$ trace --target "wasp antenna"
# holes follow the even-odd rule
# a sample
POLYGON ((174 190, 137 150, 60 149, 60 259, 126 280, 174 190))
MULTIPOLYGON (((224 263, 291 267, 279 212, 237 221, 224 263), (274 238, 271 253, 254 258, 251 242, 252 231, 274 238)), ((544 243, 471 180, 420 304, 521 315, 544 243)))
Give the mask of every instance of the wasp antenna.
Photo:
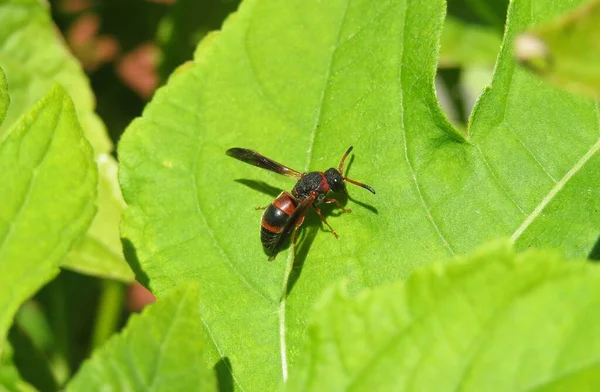
POLYGON ((346 152, 343 156, 340 162, 338 169, 338 170, 342 176, 343 174, 343 167, 346 159, 349 154, 353 149, 353 146, 350 146, 346 152))
POLYGON ((375 190, 370 186, 363 183, 358 182, 345 177, 344 176, 344 180, 353 184, 361 187, 368 190, 369 191, 374 194, 376 194, 375 190))

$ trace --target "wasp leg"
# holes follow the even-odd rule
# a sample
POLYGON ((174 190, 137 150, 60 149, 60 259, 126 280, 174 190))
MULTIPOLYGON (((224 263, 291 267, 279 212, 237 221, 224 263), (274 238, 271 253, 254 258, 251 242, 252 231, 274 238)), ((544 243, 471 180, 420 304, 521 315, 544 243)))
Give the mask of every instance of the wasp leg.
POLYGON ((331 231, 331 232, 336 238, 340 237, 338 235, 328 222, 326 220, 321 213, 320 209, 315 207, 315 210, 318 215, 322 221, 323 222, 328 226, 331 231))
POLYGON ((333 199, 325 199, 324 202, 328 204, 332 203, 336 204, 337 207, 341 208, 343 212, 348 213, 352 211, 353 210, 344 208, 338 200, 331 198, 333 199))
POLYGON ((264 207, 255 207, 255 210, 263 210, 267 209, 270 205, 270 204, 264 207))

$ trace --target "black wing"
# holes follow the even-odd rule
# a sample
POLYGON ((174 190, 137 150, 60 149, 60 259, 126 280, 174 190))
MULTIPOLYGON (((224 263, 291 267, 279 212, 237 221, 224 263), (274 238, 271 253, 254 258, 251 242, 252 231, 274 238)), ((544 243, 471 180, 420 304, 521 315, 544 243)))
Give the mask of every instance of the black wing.
POLYGON ((272 171, 276 173, 299 179, 302 177, 302 173, 285 166, 266 157, 253 150, 241 148, 231 148, 225 152, 227 155, 252 165, 272 171))
POLYGON ((306 214, 308 209, 314 201, 316 197, 316 194, 313 194, 306 199, 305 199, 297 206, 295 210, 290 216, 283 229, 279 235, 274 241, 273 245, 270 249, 271 253, 269 258, 269 262, 273 260, 279 252, 281 248, 285 243, 290 236, 294 231, 298 223, 306 214))

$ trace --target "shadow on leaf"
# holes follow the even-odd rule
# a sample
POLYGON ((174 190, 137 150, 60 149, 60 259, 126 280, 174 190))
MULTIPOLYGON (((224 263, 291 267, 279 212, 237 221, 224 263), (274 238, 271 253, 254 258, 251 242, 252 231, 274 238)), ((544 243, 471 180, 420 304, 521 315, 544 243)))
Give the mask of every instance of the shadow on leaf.
POLYGON ((228 357, 223 357, 214 365, 213 369, 216 375, 218 386, 218 391, 223 392, 232 392, 234 389, 231 363, 228 357))
POLYGON ((593 262, 600 262, 600 236, 599 236, 588 256, 588 260, 589 259, 593 262))
POLYGON ((121 238, 122 247, 125 258, 135 275, 136 280, 140 283, 147 288, 149 288, 149 277, 142 268, 139 261, 135 247, 131 241, 127 238, 121 238))
POLYGON ((267 182, 245 179, 236 179, 235 182, 245 185, 252 189, 275 198, 283 191, 278 188, 272 186, 266 183, 267 182))
POLYGON ((378 213, 378 209, 375 207, 369 204, 357 200, 352 197, 348 196, 348 199, 352 201, 354 203, 377 215, 378 213))
POLYGON ((301 230, 299 238, 298 237, 296 258, 294 262, 294 265, 289 275, 285 295, 288 296, 291 292, 294 286, 300 277, 306 259, 313 242, 318 233, 321 222, 315 213, 310 213, 306 218, 301 230))

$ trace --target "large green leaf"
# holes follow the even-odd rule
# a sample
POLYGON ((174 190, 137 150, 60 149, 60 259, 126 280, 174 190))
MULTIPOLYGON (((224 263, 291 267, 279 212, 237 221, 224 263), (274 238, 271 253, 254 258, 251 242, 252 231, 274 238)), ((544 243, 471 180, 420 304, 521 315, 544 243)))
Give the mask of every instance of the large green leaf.
POLYGON ((432 265, 415 272, 407 281, 362 292, 353 299, 344 288, 330 291, 314 313, 308 331, 308 340, 287 386, 292 391, 394 390, 399 391, 543 391, 583 391, 600 382, 600 330, 596 327, 600 319, 600 270, 598 266, 584 262, 567 262, 559 252, 533 250, 517 255, 508 243, 490 245, 455 263, 432 265))
POLYGON ((5 337, 15 312, 22 302, 58 273, 60 262, 74 242, 85 233, 95 213, 97 172, 92 149, 82 133, 72 101, 62 88, 54 87, 29 113, 16 123, 0 146, 0 182, 5 189, 0 206, 0 288, 0 337, 5 337))
POLYGON ((197 287, 193 285, 186 285, 150 306, 139 316, 134 315, 125 330, 120 334, 112 338, 87 361, 67 386, 68 391, 124 390, 151 391, 203 391, 216 390, 216 381, 213 371, 205 366, 204 353, 206 342, 203 329, 202 316, 199 311, 199 300, 197 287))
POLYGON ((98 201, 99 211, 88 233, 65 260, 64 266, 86 273, 102 276, 114 277, 124 280, 132 280, 132 273, 123 259, 118 231, 118 226, 123 203, 116 177, 116 161, 110 155, 112 144, 108 138, 103 124, 94 112, 95 103, 89 83, 79 64, 69 53, 52 22, 47 4, 38 0, 0 0, 0 65, 6 73, 10 90, 11 102, 4 124, 0 128, 0 139, 14 122, 57 83, 63 86, 72 97, 85 134, 95 151, 99 167, 98 201))
POLYGON ((575 92, 585 94, 596 99, 600 99, 600 1, 596 0, 587 3, 578 9, 551 21, 536 26, 529 31, 517 38, 516 52, 519 59, 527 66, 544 78, 555 84, 575 92))
POLYGON ((466 138, 451 127, 438 107, 433 87, 439 38, 444 12, 443 1, 331 1, 247 0, 218 35, 209 36, 197 51, 194 63, 176 73, 139 118, 128 129, 120 144, 120 180, 128 206, 122 231, 136 274, 159 296, 178 282, 192 280, 201 282, 201 313, 212 338, 212 362, 228 356, 237 386, 248 390, 270 389, 284 379, 295 360, 304 333, 308 310, 325 287, 342 278, 348 279, 350 291, 407 276, 418 265, 467 251, 495 236, 511 236, 519 249, 540 245, 562 246, 569 256, 584 257, 598 236, 600 199, 598 106, 544 86, 516 67, 511 53, 515 30, 576 5, 571 2, 515 1, 492 87, 479 100, 466 138), (320 222, 311 212, 301 240, 297 267, 286 281, 293 257, 289 248, 273 263, 267 262, 258 239, 260 213, 253 208, 270 203, 280 189, 291 189, 293 181, 229 159, 223 152, 232 146, 249 147, 299 170, 322 170, 336 165, 348 145, 354 145, 356 157, 347 174, 376 188, 376 196, 349 184, 353 213, 340 215, 328 213, 329 221, 341 236, 339 240, 318 228, 320 222))

